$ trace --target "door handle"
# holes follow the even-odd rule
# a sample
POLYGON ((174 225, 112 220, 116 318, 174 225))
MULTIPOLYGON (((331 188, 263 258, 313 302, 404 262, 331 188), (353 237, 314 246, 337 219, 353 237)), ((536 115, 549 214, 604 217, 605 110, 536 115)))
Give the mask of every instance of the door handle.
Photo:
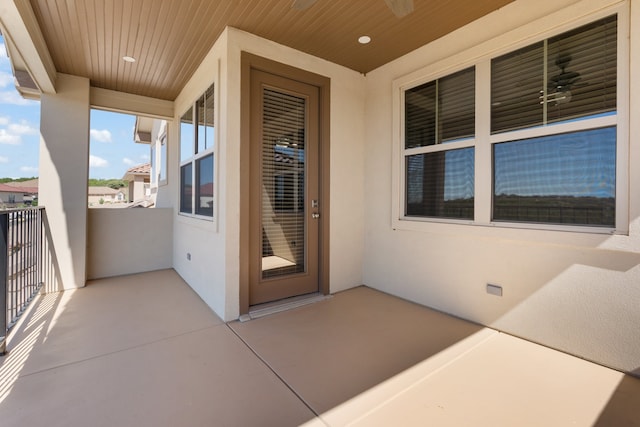
POLYGON ((311 217, 314 219, 316 219, 320 218, 320 214, 318 213, 312 213, 311 217))

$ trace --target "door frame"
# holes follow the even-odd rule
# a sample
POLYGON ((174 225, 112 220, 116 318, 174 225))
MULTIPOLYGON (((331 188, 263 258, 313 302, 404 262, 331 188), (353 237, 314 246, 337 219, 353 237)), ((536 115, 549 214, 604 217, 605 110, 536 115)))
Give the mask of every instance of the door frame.
POLYGON ((241 55, 241 97, 240 183, 239 276, 239 299, 241 315, 249 313, 249 297, 250 223, 250 168, 251 154, 250 150, 251 124, 250 104, 251 74, 252 69, 262 71, 318 87, 319 91, 319 130, 318 141, 320 145, 319 166, 320 175, 319 182, 320 205, 318 263, 319 269, 318 286, 319 292, 325 295, 329 294, 329 276, 330 172, 330 78, 300 69, 243 51, 241 55))

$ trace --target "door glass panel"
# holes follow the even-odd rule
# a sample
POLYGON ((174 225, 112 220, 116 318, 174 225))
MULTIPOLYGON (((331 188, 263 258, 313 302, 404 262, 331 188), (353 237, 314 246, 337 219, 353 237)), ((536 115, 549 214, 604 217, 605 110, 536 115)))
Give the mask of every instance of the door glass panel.
POLYGON ((306 100, 302 98, 265 88, 263 92, 263 124, 262 159, 262 203, 261 214, 262 236, 262 278, 264 279, 305 272, 306 244, 305 199, 305 165, 306 155, 305 146, 306 100))

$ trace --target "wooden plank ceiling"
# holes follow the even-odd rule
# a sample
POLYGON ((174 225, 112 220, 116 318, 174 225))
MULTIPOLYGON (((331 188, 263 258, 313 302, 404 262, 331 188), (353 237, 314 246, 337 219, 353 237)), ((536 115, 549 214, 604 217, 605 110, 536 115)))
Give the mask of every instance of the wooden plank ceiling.
POLYGON ((454 30, 512 1, 506 0, 414 0, 414 12, 398 19, 381 0, 319 0, 306 10, 291 9, 291 0, 113 0, 30 0, 58 72, 89 77, 93 86, 173 101, 226 26, 232 26, 361 72, 366 73, 454 30), (373 42, 362 46, 356 41, 360 35, 369 35, 373 42), (125 54, 138 60, 133 64, 122 61, 125 54))

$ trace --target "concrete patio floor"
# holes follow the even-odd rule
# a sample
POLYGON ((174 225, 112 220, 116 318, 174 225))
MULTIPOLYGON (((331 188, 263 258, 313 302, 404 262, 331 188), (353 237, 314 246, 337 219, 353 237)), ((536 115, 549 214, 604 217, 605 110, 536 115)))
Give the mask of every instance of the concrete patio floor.
POLYGON ((627 426, 640 425, 640 380, 607 368, 362 287, 349 290, 320 302, 246 322, 222 323, 172 269, 94 281, 83 289, 39 297, 13 331, 8 344, 9 354, 0 359, 0 426, 296 426, 388 425, 481 426, 627 426))

